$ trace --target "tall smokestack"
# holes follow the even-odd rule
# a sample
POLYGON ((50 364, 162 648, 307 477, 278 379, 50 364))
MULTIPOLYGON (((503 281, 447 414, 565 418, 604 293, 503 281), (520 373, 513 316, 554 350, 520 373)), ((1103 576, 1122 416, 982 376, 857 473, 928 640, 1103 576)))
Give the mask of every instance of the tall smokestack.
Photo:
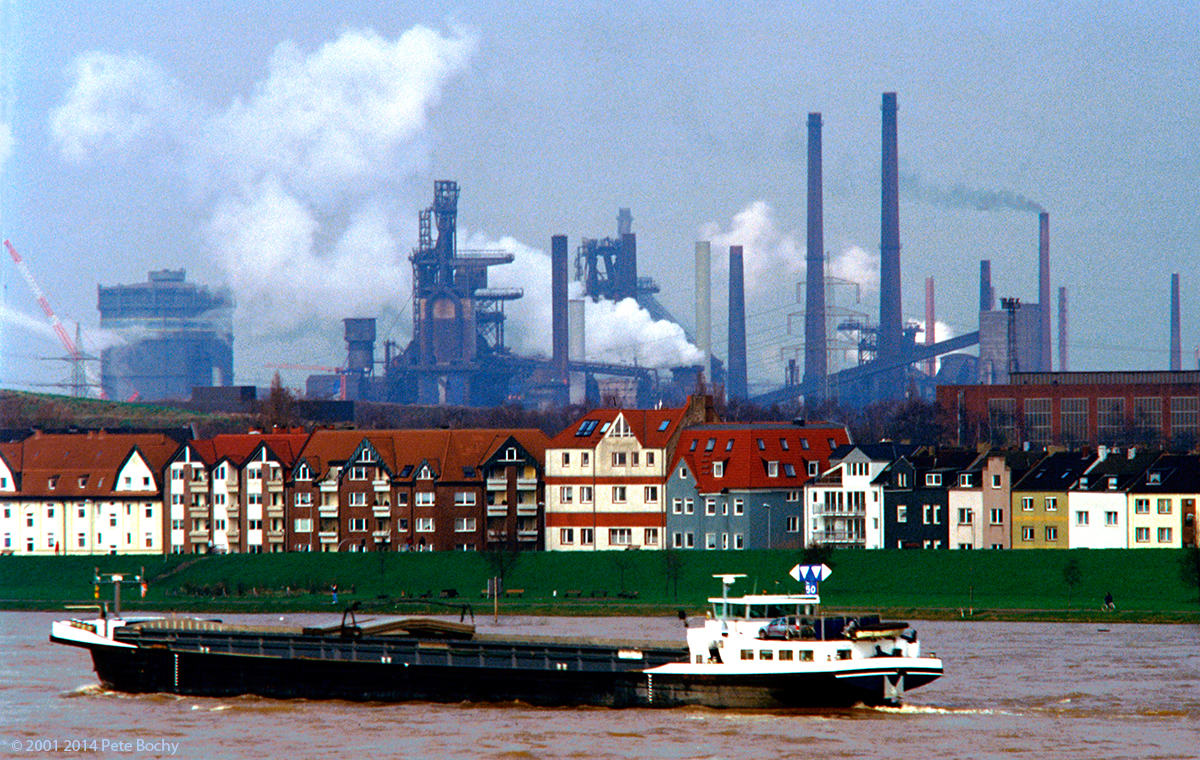
MULTIPOLYGON (((927 277, 925 285, 925 319, 924 342, 926 346, 932 346, 935 342, 935 330, 936 326, 935 315, 934 288, 934 277, 927 277)), ((926 361, 926 374, 931 377, 936 375, 936 359, 932 357, 926 361)))
POLYGON ((827 371, 826 305, 825 301, 823 219, 822 141, 821 133, 822 123, 821 113, 810 113, 808 117, 808 180, 805 345, 805 381, 815 383, 818 390, 809 395, 815 400, 823 395, 827 371))
POLYGON ((1059 372, 1069 372, 1068 335, 1068 304, 1067 287, 1059 287, 1058 319, 1059 372))
POLYGON ((982 260, 980 263, 980 303, 979 308, 980 312, 986 312, 994 310, 994 290, 991 281, 991 264, 990 260, 982 260))
POLYGON ((564 384, 569 381, 568 369, 569 347, 568 305, 568 243, 566 235, 554 235, 551 242, 552 254, 552 351, 555 380, 564 384))
POLYGON ((695 246, 695 309, 696 333, 698 348, 704 353, 702 369, 706 382, 712 382, 711 363, 711 247, 710 241, 696 241, 695 246))
POLYGON ((743 246, 729 246, 729 283, 728 358, 726 391, 729 398, 747 399, 748 395, 747 360, 744 289, 743 246))
MULTIPOLYGON (((900 253, 898 160, 897 99, 896 92, 882 95, 882 145, 881 170, 880 319, 878 329, 878 358, 883 361, 899 360, 902 350, 900 253)), ((898 396, 903 390, 903 371, 889 372, 882 382, 885 395, 898 396)))
POLYGON ((1170 340, 1170 371, 1181 371, 1181 317, 1179 273, 1173 273, 1171 279, 1171 307, 1170 340))
POLYGON ((1043 210, 1039 215, 1039 290, 1041 326, 1041 371, 1048 372, 1052 371, 1052 357, 1050 305, 1051 292, 1050 277, 1050 251, 1049 228, 1049 214, 1043 210))

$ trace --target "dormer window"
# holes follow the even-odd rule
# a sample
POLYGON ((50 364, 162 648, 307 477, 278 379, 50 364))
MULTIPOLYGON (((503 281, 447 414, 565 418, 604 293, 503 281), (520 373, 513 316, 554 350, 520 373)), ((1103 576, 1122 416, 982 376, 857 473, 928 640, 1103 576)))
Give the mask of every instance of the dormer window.
POLYGON ((1114 476, 1110 476, 1108 480, 1108 488, 1111 490, 1116 490, 1118 483, 1118 478, 1114 476))
POLYGON ((88 476, 85 475, 78 478, 78 486, 81 490, 86 487, 88 482, 88 476))
POLYGON ((776 461, 767 462, 767 473, 768 477, 778 477, 779 471, 779 463, 776 461))
POLYGON ((942 486, 942 475, 939 473, 927 473, 926 475, 925 482, 926 486, 942 486))
POLYGON ((713 478, 723 478, 724 472, 724 461, 717 461, 713 463, 712 468, 713 478))
POLYGON ((971 478, 970 474, 964 473, 960 475, 960 487, 971 487, 971 478))
POLYGON ((48 479, 47 486, 49 490, 55 490, 57 486, 58 477, 54 476, 49 478, 48 479))
POLYGON ((507 447, 505 450, 504 456, 501 461, 512 462, 518 461, 518 455, 516 447, 507 447))
POLYGON ((1156 485, 1161 484, 1161 472, 1150 472, 1148 475, 1148 484, 1152 485, 1156 485))
POLYGON ((433 478, 432 473, 428 466, 422 466, 418 474, 418 479, 428 480, 433 478))
POLYGON ((295 480, 311 480, 312 475, 309 466, 303 462, 298 465, 295 471, 295 480))
POLYGON ((899 487, 907 487, 907 473, 897 473, 896 478, 896 485, 899 487))

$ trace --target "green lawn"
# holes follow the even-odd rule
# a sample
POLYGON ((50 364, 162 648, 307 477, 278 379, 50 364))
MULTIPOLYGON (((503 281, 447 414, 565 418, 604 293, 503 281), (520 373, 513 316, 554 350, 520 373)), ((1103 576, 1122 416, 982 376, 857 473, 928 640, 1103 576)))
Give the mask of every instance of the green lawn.
MULTIPOLYGON (((357 600, 367 606, 388 599, 438 598, 452 588, 458 597, 446 601, 472 604, 477 610, 491 606, 479 595, 493 571, 485 554, 447 553, 307 554, 141 557, 0 557, 0 608, 51 608, 92 599, 94 566, 104 573, 146 574, 150 586, 144 602, 133 585, 121 594, 129 607, 189 610, 211 609, 271 610, 329 609, 331 584, 338 584, 340 601, 357 600)), ((1063 567, 1070 558, 1078 562, 1081 577, 1071 596, 1070 609, 1099 612, 1104 593, 1112 591, 1123 619, 1200 619, 1200 602, 1178 577, 1179 550, 912 551, 837 551, 831 560, 835 571, 820 589, 826 606, 891 610, 915 617, 957 617, 969 610, 1000 617, 1062 617, 1069 605, 1063 567)), ((768 551, 724 552, 532 553, 520 556, 506 574, 505 588, 524 592, 501 602, 511 612, 606 613, 703 609, 706 598, 721 593, 713 573, 746 573, 733 592, 799 591, 787 571, 801 560, 798 552, 768 551)), ((112 587, 104 584, 101 598, 111 599, 112 587)))

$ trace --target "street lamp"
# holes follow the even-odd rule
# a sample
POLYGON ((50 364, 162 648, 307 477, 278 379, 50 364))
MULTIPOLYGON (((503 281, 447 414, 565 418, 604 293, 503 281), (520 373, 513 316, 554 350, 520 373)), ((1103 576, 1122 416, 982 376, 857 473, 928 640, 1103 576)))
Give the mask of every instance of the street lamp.
POLYGON ((768 503, 764 503, 763 506, 767 517, 768 539, 767 546, 768 550, 772 549, 772 533, 771 510, 771 505, 768 503))

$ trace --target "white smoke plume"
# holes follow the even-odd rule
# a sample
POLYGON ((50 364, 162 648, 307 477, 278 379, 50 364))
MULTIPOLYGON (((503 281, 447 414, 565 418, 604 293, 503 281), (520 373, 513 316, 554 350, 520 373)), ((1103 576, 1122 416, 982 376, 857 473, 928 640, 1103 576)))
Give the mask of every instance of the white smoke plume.
POLYGON ((72 82, 64 103, 52 113, 49 125, 51 134, 63 157, 71 162, 85 162, 100 153, 123 154, 153 137, 170 138, 181 128, 189 107, 176 82, 152 60, 138 55, 122 55, 93 51, 81 55, 74 61, 70 74, 72 82))
MULTIPOLYGON (((682 327, 664 320, 656 320, 632 298, 615 303, 608 300, 592 301, 588 298, 584 306, 586 358, 593 361, 658 368, 698 364, 701 360, 701 351, 688 341, 682 327)), ((489 286, 497 288, 523 288, 523 297, 506 310, 506 345, 517 354, 549 356, 552 350, 550 327, 552 323, 551 276, 551 258, 546 252, 528 246, 510 237, 493 240, 481 232, 466 235, 460 247, 465 249, 506 251, 514 254, 514 263, 492 267, 489 271, 489 286)), ((582 298, 582 284, 572 283, 571 298, 582 298)))
POLYGON ((773 217, 773 210, 769 203, 760 200, 754 202, 734 215, 727 227, 713 222, 702 225, 700 232, 701 238, 711 242, 714 250, 713 260, 728 273, 728 247, 735 245, 742 245, 745 284, 748 294, 761 288, 776 289, 780 281, 792 281, 805 276, 805 251, 796 232, 780 230, 773 217))
POLYGON ((237 302, 236 330, 244 347, 265 340, 290 340, 310 348, 313 329, 334 333, 325 345, 335 349, 341 340, 327 323, 348 316, 373 315, 407 296, 412 273, 406 257, 416 228, 411 200, 400 198, 402 182, 427 168, 426 122, 448 82, 466 68, 477 44, 473 36, 459 29, 447 34, 418 25, 391 41, 371 31, 348 31, 307 54, 291 43, 281 43, 271 57, 266 75, 249 94, 221 107, 198 103, 181 92, 178 83, 155 63, 141 56, 91 52, 76 60, 71 88, 49 123, 62 157, 79 162, 151 148, 176 153, 189 181, 193 199, 206 209, 201 237, 237 302))

